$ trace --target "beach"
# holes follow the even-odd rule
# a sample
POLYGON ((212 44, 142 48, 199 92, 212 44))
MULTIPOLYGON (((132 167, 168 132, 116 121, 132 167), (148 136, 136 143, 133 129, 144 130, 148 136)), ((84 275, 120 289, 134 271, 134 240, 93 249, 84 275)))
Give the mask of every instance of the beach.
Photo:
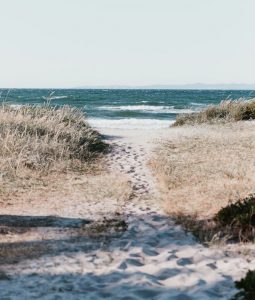
MULTIPOLYGON (((0 162, 1 166, 0 267, 0 298, 19 299, 41 298, 46 299, 113 299, 229 299, 239 292, 236 282, 244 278, 249 270, 254 270, 253 197, 245 198, 254 192, 255 136, 254 129, 255 109, 254 100, 226 101, 214 106, 184 100, 181 106, 173 103, 186 92, 142 91, 111 91, 68 91, 60 90, 51 103, 13 103, 0 106, 1 140, 0 162), (95 97, 96 104, 93 108, 88 99, 81 99, 86 96, 95 97), (125 100, 112 101, 119 97, 129 95, 132 105, 125 100), (73 98, 75 106, 64 105, 73 98), (155 97, 161 97, 162 103, 154 103, 155 97), (88 117, 83 111, 90 105, 88 117), (175 95, 176 99, 169 99, 168 95, 175 95)), ((26 95, 41 97, 42 91, 21 91, 26 95)), ((205 92, 204 96, 213 95, 216 103, 220 93, 205 92)))
MULTIPOLYGON (((206 247, 199 243, 191 234, 186 232, 169 217, 163 209, 161 195, 149 164, 155 150, 161 140, 175 138, 186 131, 181 128, 169 129, 139 130, 101 129, 104 139, 113 147, 105 159, 108 169, 108 178, 112 187, 117 183, 128 196, 119 201, 104 198, 100 201, 83 201, 80 196, 59 199, 53 198, 55 206, 48 206, 43 203, 24 202, 20 205, 2 207, 2 215, 34 215, 36 223, 39 211, 44 215, 56 215, 52 227, 38 226, 21 235, 17 233, 9 234, 9 242, 13 241, 17 251, 23 248, 31 248, 27 258, 19 255, 13 257, 15 262, 3 263, 1 269, 3 273, 0 283, 0 297, 14 299, 18 294, 20 298, 63 299, 85 299, 99 299, 103 298, 118 299, 230 299, 236 292, 234 281, 244 277, 247 271, 255 267, 255 261, 250 261, 250 257, 238 253, 230 248, 206 247), (122 220, 127 226, 124 231, 102 231, 103 234, 88 234, 84 220, 96 221, 103 219, 122 220), (79 230, 81 219, 83 223, 83 231, 79 230)), ((100 184, 108 182, 103 179, 100 184)))
POLYGON ((255 1, 178 0, 168 1, 129 0, 25 1, 1 1, 0 94, 0 300, 98 300, 102 299, 139 300, 145 299, 158 300, 255 300, 255 141, 254 22, 255 1))

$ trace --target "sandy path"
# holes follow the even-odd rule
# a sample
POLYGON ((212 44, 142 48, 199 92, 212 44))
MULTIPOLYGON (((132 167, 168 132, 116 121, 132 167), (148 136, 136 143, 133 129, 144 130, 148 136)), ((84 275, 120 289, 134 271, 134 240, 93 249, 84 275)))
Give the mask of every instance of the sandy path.
POLYGON ((159 198, 152 176, 146 164, 154 145, 152 141, 158 134, 157 132, 125 132, 107 131, 108 139, 113 145, 113 150, 109 157, 109 165, 114 172, 126 174, 130 179, 134 188, 134 194, 132 199, 122 207, 122 211, 128 223, 128 229, 123 233, 97 238, 83 237, 59 241, 50 245, 42 255, 28 261, 21 261, 15 266, 6 266, 5 271, 11 278, 0 278, 0 299, 105 299, 197 299, 230 299, 235 292, 233 280, 241 278, 249 268, 255 268, 255 262, 251 263, 244 258, 227 256, 219 250, 206 248, 196 242, 191 235, 187 234, 168 217, 164 215, 160 207, 159 198))

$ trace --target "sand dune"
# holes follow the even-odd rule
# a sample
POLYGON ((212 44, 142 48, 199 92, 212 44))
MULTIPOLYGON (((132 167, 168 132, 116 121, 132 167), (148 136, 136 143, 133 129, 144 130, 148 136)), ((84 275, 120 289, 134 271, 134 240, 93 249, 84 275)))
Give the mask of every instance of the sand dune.
MULTIPOLYGON (((92 237, 84 236, 51 240, 44 242, 45 249, 34 258, 24 261, 19 261, 14 265, 5 265, 3 269, 9 278, 3 277, 0 283, 0 299, 30 299, 34 298, 47 299, 191 299, 229 299, 235 294, 234 281, 244 275, 248 269, 255 268, 255 262, 250 262, 247 258, 228 254, 219 249, 209 249, 196 242, 192 235, 186 233, 162 212, 159 193, 147 163, 155 144, 155 139, 161 131, 162 137, 170 134, 169 130, 147 132, 143 131, 131 131, 111 130, 103 132, 113 147, 113 151, 108 155, 108 165, 112 172, 128 176, 133 188, 133 195, 129 201, 122 203, 120 213, 128 224, 128 229, 123 232, 110 234, 103 237, 92 237)), ((104 202, 100 210, 104 211, 104 202)), ((43 242, 38 242, 39 247, 43 242)))

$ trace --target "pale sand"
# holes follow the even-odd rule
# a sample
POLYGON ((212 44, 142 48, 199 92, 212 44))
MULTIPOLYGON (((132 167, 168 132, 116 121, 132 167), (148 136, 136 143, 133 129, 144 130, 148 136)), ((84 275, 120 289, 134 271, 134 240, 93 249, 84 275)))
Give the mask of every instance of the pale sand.
MULTIPOLYGON (((18 262, 15 266, 7 265, 2 269, 10 276, 9 280, 4 279, 0 281, 0 299, 65 299, 204 299, 230 299, 236 292, 233 281, 239 279, 244 276, 248 269, 255 269, 255 261, 250 262, 247 257, 228 255, 220 249, 209 249, 196 242, 191 234, 187 234, 168 217, 162 211, 159 193, 147 163, 159 138, 176 137, 182 132, 178 130, 164 129, 166 130, 102 130, 107 139, 113 146, 113 151, 109 155, 108 164, 113 173, 128 175, 135 191, 132 199, 122 205, 121 210, 128 223, 128 230, 121 234, 109 235, 103 238, 95 238, 83 237, 55 242, 51 242, 50 249, 30 260, 18 262)), ((104 211, 104 202, 101 209, 104 211)))

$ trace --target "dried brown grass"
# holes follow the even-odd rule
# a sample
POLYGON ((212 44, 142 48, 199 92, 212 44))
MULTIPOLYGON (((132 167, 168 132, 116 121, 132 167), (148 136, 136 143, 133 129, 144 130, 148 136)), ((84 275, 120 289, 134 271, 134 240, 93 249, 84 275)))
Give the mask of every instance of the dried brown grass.
POLYGON ((195 220, 206 222, 214 217, 217 212, 222 208, 227 206, 231 202, 235 202, 255 192, 255 122, 239 122, 222 125, 208 125, 192 127, 188 127, 172 129, 172 133, 173 138, 162 143, 152 163, 154 169, 159 180, 164 201, 164 205, 166 212, 179 218, 183 222, 187 221, 191 227, 195 220))
POLYGON ((32 106, 25 106, 18 109, 3 105, 0 108, 0 198, 1 214, 12 220, 17 216, 31 218, 41 216, 49 226, 48 216, 53 216, 72 219, 93 220, 92 226, 74 229, 66 227, 45 229, 41 228, 42 224, 20 228, 20 223, 16 223, 12 226, 4 225, 0 226, 1 243, 0 248, 1 259, 0 264, 16 262, 27 258, 36 257, 49 251, 47 243, 43 243, 44 240, 56 241, 60 239, 68 239, 86 235, 103 233, 107 230, 124 230, 125 224, 119 215, 123 213, 122 206, 130 197, 132 189, 128 179, 122 175, 109 173, 104 164, 104 155, 108 147, 103 141, 99 133, 90 127, 82 111, 69 107, 56 108, 45 105, 40 107, 32 106))
POLYGON ((67 106, 61 108, 51 107, 48 105, 40 106, 24 106, 18 109, 3 104, 0 108, 0 191, 1 199, 8 193, 14 193, 24 188, 28 188, 37 184, 41 185, 43 177, 47 176, 52 173, 75 172, 84 172, 88 171, 96 160, 107 147, 102 141, 100 134, 89 126, 82 111, 67 106))
POLYGON ((3 105, 0 108, 0 200, 5 209, 4 213, 22 213, 23 207, 27 214, 48 214, 53 212, 66 215, 62 210, 72 202, 74 208, 70 214, 77 215, 76 210, 83 211, 83 202, 94 201, 98 203, 105 201, 105 206, 113 201, 120 202, 129 197, 130 188, 126 178, 112 174, 108 174, 103 165, 103 155, 107 149, 107 145, 102 141, 102 137, 97 131, 90 127, 82 111, 67 106, 60 108, 52 107, 48 105, 40 106, 24 106, 18 109, 3 105), (11 210, 6 211, 6 205, 14 206, 11 210))
POLYGON ((194 125, 204 123, 213 123, 222 122, 220 123, 228 122, 246 120, 250 120, 255 119, 255 99, 248 100, 242 99, 237 100, 227 100, 223 101, 218 105, 212 105, 197 113, 186 114, 182 114, 176 117, 176 121, 172 126, 194 125))

